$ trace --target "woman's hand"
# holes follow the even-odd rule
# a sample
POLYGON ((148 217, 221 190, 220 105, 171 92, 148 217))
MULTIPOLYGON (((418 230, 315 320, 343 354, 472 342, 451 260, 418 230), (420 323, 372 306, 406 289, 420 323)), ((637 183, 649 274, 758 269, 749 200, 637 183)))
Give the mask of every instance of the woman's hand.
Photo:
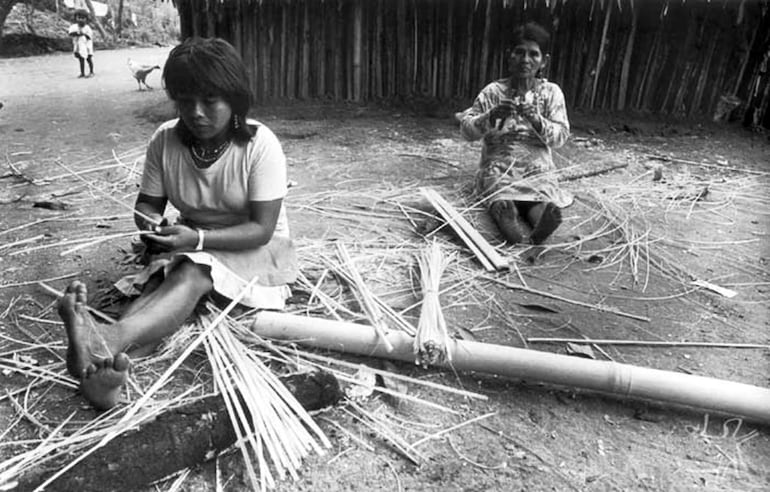
POLYGON ((152 231, 157 232, 157 228, 169 225, 168 219, 164 217, 159 214, 155 213, 156 214, 145 214, 137 218, 137 225, 140 230, 147 231, 152 231))
POLYGON ((499 104, 489 111, 489 121, 492 127, 498 129, 502 128, 505 120, 513 114, 515 110, 515 106, 512 100, 506 99, 502 99, 499 104))
POLYGON ((542 130, 542 120, 534 104, 524 101, 519 104, 516 108, 517 113, 527 120, 533 127, 536 131, 541 132, 542 130))
POLYGON ((153 228, 154 233, 145 235, 142 238, 151 242, 161 251, 171 251, 187 249, 194 249, 198 241, 198 232, 192 228, 182 225, 175 225, 171 226, 164 225, 153 228))

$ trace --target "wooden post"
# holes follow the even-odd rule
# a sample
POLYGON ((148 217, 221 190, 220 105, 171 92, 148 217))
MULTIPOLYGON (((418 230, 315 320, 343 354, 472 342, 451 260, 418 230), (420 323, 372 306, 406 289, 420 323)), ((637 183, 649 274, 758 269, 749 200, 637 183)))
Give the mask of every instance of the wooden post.
POLYGON ((593 109, 594 107, 599 78, 603 64, 605 53, 605 47, 607 39, 607 34, 611 16, 613 2, 607 2, 605 5, 607 10, 606 10, 603 29, 600 43, 598 57, 596 63, 591 95, 589 107, 593 109))
POLYGON ((631 31, 628 38, 623 59, 621 72, 618 98, 617 103, 617 109, 621 111, 625 109, 627 96, 628 79, 637 30, 638 18, 637 11, 638 5, 633 3, 630 6, 632 18, 631 23, 631 31))
POLYGON ((353 85, 352 96, 353 101, 360 102, 362 94, 362 39, 363 9, 361 1, 355 0, 353 2, 353 45, 352 68, 353 85))
POLYGON ((302 25, 300 47, 301 51, 299 79, 299 98, 303 100, 308 99, 310 91, 310 29, 309 6, 310 0, 304 0, 302 10, 302 25))
POLYGON ((487 75, 489 58, 492 18, 492 14, 493 10, 492 5, 492 0, 486 0, 486 6, 481 55, 480 59, 479 78, 480 85, 484 85, 488 79, 487 75))
POLYGON ((454 16, 455 2, 451 1, 447 3, 447 14, 445 40, 443 47, 444 53, 444 57, 442 71, 442 78, 443 87, 441 93, 442 98, 447 99, 451 99, 454 94, 453 82, 456 78, 453 62, 454 56, 454 49, 453 45, 454 37, 454 16))

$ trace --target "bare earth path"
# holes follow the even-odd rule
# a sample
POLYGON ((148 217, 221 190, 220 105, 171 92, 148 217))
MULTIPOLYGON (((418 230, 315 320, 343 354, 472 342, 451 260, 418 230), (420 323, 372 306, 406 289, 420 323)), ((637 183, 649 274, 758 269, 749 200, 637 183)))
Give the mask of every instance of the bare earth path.
MULTIPOLYGON (((482 341, 522 346, 521 337, 576 337, 672 341, 691 340, 770 344, 770 200, 767 174, 770 151, 767 139, 735 128, 606 117, 572 115, 574 141, 557 153, 560 166, 605 158, 629 162, 627 169, 566 184, 579 197, 544 257, 533 265, 519 260, 523 248, 506 248, 480 218, 478 223, 487 238, 517 263, 529 287, 650 318, 643 322, 484 284, 463 298, 443 297, 450 323, 482 341), (604 224, 597 202, 630 211, 625 237, 599 244, 584 239, 604 224), (645 165, 649 153, 760 171, 753 174, 666 163, 662 182, 653 183, 645 165), (737 291, 732 300, 691 285, 698 278, 737 291), (654 248, 662 269, 645 263, 645 248, 654 248), (624 253, 612 267, 613 251, 624 253), (705 199, 692 198, 708 187, 705 199)), ((482 392, 490 400, 479 403, 420 389, 418 395, 458 410, 459 416, 371 399, 367 407, 424 434, 494 411, 484 426, 468 426, 419 447, 429 459, 420 467, 412 465, 380 439, 337 412, 326 414, 371 446, 370 450, 324 423, 336 446, 327 456, 309 460, 298 483, 282 482, 278 490, 416 490, 651 490, 770 490, 770 432, 767 427, 718 416, 694 412, 487 376, 461 375, 397 365, 396 369, 408 375, 482 392)), ((85 278, 96 293, 133 266, 121 264, 129 245, 126 239, 111 241, 77 254, 60 256, 63 246, 22 253, 24 247, 131 228, 127 210, 93 192, 56 162, 78 170, 112 165, 120 155, 128 168, 140 161, 143 147, 160 120, 174 115, 162 90, 139 92, 125 60, 162 64, 170 48, 141 48, 96 52, 94 79, 78 79, 77 61, 69 54, 0 60, 0 221, 0 334, 19 340, 61 340, 63 333, 51 311, 52 297, 33 285, 36 280, 74 274, 85 278), (34 207, 35 202, 63 203, 63 210, 34 207)), ((416 186, 431 185, 456 202, 466 199, 480 147, 462 141, 453 122, 395 111, 345 106, 291 105, 256 109, 255 114, 279 135, 290 163, 290 218, 297 243, 309 248, 320 241, 338 238, 382 248, 412 236, 404 217, 385 207, 390 199, 408 205, 420 201, 416 186)), ((627 363, 769 386, 770 362, 767 350, 624 347, 595 347, 595 357, 627 363)), ((32 392, 39 404, 27 410, 39 421, 53 428, 75 407, 92 419, 77 393, 58 389, 49 393, 32 392)), ((85 175, 96 183, 114 186, 116 198, 132 204, 136 189, 125 168, 111 168, 85 175)), ((216 472, 210 463, 196 470, 183 490, 213 490, 216 472)), ((18 420, 16 408, 0 399, 0 433, 18 420)), ((237 455, 230 455, 228 471, 235 470, 227 491, 244 488, 237 455)), ((6 440, 40 432, 38 427, 23 419, 6 440)), ((0 386, 23 387, 30 380, 0 371, 0 386)), ((55 362, 65 349, 60 343, 55 351, 35 355, 37 362, 55 362)), ((565 345, 529 345, 533 349, 565 353, 565 345)), ((2 338, 0 352, 4 358, 17 346, 2 338)), ((479 273, 478 264, 463 254, 468 272, 479 273)), ((160 88, 159 71, 149 76, 149 85, 160 88)), ((61 289, 73 277, 49 282, 61 289)), ((502 280, 519 283, 513 272, 502 280)))

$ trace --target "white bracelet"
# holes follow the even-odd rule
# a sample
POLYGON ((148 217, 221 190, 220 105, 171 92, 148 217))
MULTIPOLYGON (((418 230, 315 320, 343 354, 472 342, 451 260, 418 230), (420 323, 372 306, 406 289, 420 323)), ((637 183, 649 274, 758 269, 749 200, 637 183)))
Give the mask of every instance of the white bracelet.
POLYGON ((195 251, 199 251, 203 250, 204 240, 204 231, 201 229, 197 229, 198 239, 198 241, 195 247, 195 251))

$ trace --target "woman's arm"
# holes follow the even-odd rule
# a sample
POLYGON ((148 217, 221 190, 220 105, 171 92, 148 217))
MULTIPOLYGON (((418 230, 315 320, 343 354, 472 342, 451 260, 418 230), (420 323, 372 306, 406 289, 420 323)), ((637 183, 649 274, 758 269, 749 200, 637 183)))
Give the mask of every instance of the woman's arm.
POLYGON ((135 203, 135 208, 134 220, 136 225, 139 230, 154 230, 155 226, 161 224, 167 202, 167 198, 163 197, 156 197, 144 194, 140 192, 135 203), (154 222, 147 219, 151 218, 154 222))
POLYGON ((565 144, 570 135, 570 127, 566 109, 566 105, 563 93, 557 85, 551 83, 551 89, 548 97, 545 102, 544 112, 540 119, 541 129, 536 129, 546 145, 552 148, 558 148, 565 144))
POLYGON ((515 109, 512 101, 504 99, 502 96, 501 87, 496 83, 492 83, 483 89, 475 99, 473 105, 462 113, 461 121, 461 133, 466 140, 472 141, 480 139, 493 128, 502 126, 507 118, 513 114, 515 109))
MULTIPOLYGON (((255 201, 249 202, 250 220, 238 225, 218 229, 202 230, 203 242, 201 249, 213 249, 234 251, 257 248, 268 243, 273 235, 281 209, 282 199, 268 201, 255 201)), ((162 226, 155 228, 156 234, 145 235, 145 238, 157 243, 164 249, 170 251, 195 249, 199 244, 200 238, 199 231, 185 225, 162 226)))
POLYGON ((476 98, 472 106, 464 111, 460 123, 461 133, 464 138, 469 141, 479 140, 490 129, 489 116, 489 110, 491 110, 488 100, 483 91, 476 98))
MULTIPOLYGON (((267 244, 272 238, 282 205, 282 198, 270 201, 249 201, 250 220, 244 223, 224 228, 204 231, 204 240, 203 249, 235 250, 252 249, 267 244)), ((195 240, 197 245, 198 237, 196 231, 195 240)))

